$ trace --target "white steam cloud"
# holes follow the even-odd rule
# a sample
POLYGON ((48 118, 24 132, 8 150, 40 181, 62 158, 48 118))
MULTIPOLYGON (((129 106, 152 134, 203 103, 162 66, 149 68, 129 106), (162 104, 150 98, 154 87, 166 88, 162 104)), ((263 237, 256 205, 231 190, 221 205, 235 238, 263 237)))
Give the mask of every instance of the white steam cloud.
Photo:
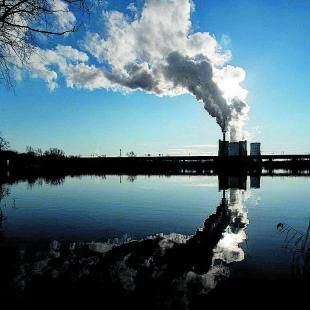
MULTIPOLYGON (((227 64, 231 59, 231 52, 222 48, 211 33, 205 32, 193 32, 191 17, 194 7, 192 0, 145 0, 143 8, 139 11, 133 3, 129 5, 126 12, 130 15, 116 11, 103 11, 102 16, 106 27, 97 33, 87 32, 82 44, 83 52, 79 51, 68 46, 59 46, 55 49, 44 52, 48 60, 40 60, 35 56, 30 67, 35 76, 47 80, 50 88, 54 89, 57 85, 58 76, 55 70, 55 65, 65 78, 68 87, 74 87, 90 89, 105 88, 127 92, 140 90, 160 96, 177 96, 183 94, 190 94, 203 103, 206 110, 217 122, 223 131, 229 131, 231 140, 240 139, 243 135, 243 126, 247 118, 249 107, 245 100, 248 92, 239 85, 245 78, 245 71, 241 68, 227 64), (86 52, 92 56, 91 63, 86 52), (69 60, 68 55, 73 55, 69 60)), ((70 17, 70 24, 75 21, 74 15, 70 17)))
POLYGON ((223 132, 230 129, 231 141, 241 138, 244 121, 245 123, 249 109, 245 99, 248 92, 239 85, 245 79, 245 70, 226 64, 231 58, 231 51, 223 50, 211 33, 192 32, 191 15, 193 8, 192 0, 147 0, 140 15, 136 14, 134 20, 129 20, 122 12, 104 12, 106 35, 102 36, 97 33, 88 33, 83 46, 100 62, 107 62, 111 67, 111 71, 104 73, 110 84, 102 87, 117 87, 134 90, 139 89, 162 96, 175 96, 187 93, 194 95, 198 101, 202 101, 205 108, 211 116, 215 117, 223 132))

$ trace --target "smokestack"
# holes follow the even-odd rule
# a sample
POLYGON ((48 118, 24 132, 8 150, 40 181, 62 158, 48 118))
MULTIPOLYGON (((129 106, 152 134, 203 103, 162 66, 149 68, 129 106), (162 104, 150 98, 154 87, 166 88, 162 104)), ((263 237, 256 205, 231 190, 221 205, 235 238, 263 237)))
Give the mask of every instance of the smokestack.
POLYGON ((223 131, 223 141, 226 141, 226 133, 227 132, 223 131))

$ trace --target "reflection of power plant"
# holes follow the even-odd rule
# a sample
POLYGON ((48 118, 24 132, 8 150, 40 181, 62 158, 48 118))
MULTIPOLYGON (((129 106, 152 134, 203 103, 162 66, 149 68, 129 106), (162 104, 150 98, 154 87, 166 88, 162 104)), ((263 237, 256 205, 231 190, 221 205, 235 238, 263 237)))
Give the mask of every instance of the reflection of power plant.
MULTIPOLYGON (((247 141, 230 142, 225 140, 225 135, 223 135, 223 140, 219 140, 218 156, 223 157, 234 157, 239 156, 244 157, 242 156, 247 156, 247 141)), ((260 147, 260 143, 255 142, 257 143, 250 143, 250 155, 252 156, 256 156, 261 155, 260 147)))
MULTIPOLYGON (((212 265, 211 270, 219 265, 226 268, 227 272, 229 269, 228 264, 235 262, 242 261, 245 255, 243 250, 240 245, 247 239, 246 228, 249 222, 248 219, 247 208, 243 205, 246 198, 244 190, 240 189, 229 189, 227 197, 227 207, 230 213, 230 219, 228 224, 222 234, 221 238, 216 246, 213 251, 214 252, 212 265)), ((225 190, 223 190, 223 196, 225 196, 225 190)))
MULTIPOLYGON (((236 189, 241 189, 246 190, 247 188, 247 175, 234 175, 236 176, 230 175, 231 176, 225 175, 218 175, 218 182, 219 190, 236 189)), ((250 188, 260 188, 260 180, 261 176, 259 174, 255 175, 250 175, 250 188)))

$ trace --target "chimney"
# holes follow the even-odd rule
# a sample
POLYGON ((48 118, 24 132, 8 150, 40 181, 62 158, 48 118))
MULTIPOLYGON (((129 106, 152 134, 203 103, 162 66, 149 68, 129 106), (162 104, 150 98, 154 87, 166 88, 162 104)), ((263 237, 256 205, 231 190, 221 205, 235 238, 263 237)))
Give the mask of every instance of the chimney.
POLYGON ((226 132, 223 132, 223 141, 226 141, 226 132))

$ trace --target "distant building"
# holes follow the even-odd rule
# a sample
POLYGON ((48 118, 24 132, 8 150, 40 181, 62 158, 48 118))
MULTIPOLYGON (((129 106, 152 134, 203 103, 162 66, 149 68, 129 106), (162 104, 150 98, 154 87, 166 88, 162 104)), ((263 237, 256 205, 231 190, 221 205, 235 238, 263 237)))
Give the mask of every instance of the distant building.
POLYGON ((247 156, 247 141, 231 142, 219 140, 219 143, 218 156, 222 157, 231 156, 247 156))
POLYGON ((239 141, 239 156, 247 156, 247 142, 246 140, 244 141, 239 141))
POLYGON ((250 153, 251 157, 253 154, 253 156, 257 155, 261 155, 260 145, 262 144, 255 142, 257 143, 251 143, 250 146, 250 153))
POLYGON ((219 144, 218 155, 219 157, 223 157, 228 156, 228 147, 229 143, 230 142, 226 141, 219 140, 219 144))
POLYGON ((239 156, 239 143, 237 142, 229 142, 228 149, 228 156, 239 156))

